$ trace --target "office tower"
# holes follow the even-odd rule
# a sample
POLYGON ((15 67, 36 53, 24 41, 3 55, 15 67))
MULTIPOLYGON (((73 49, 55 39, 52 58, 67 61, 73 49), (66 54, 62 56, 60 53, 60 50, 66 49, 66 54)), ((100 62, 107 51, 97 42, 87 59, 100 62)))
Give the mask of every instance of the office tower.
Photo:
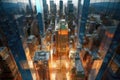
MULTIPOLYGON (((26 12, 27 1, 26 3, 27 0, 25 2, 22 0, 1 0, 1 2, 0 2, 2 7, 3 7, 5 12, 9 14, 24 14, 25 10, 26 12), (7 6, 6 7, 6 5, 7 5, 7 6)), ((29 8, 30 10, 30 7, 29 8)), ((31 10, 30 11, 31 13, 31 10)))
POLYGON ((69 50, 68 46, 69 48, 68 39, 68 29, 66 25, 66 23, 64 19, 62 19, 59 24, 59 28, 60 27, 57 32, 56 38, 56 42, 57 54, 56 54, 58 58, 63 56, 67 56, 68 57, 69 50), (64 43, 64 44, 63 45, 63 43, 64 43))
POLYGON ((72 0, 68 0, 67 4, 68 10, 68 12, 73 12, 72 4, 73 6, 72 0))
POLYGON ((47 19, 49 13, 48 9, 48 5, 46 1, 46 0, 41 1, 43 2, 43 8, 44 14, 44 18, 47 19))
POLYGON ((59 12, 60 20, 62 18, 63 14, 63 2, 64 1, 60 0, 59 5, 59 12))
POLYGON ((56 17, 57 11, 57 6, 58 5, 54 4, 54 17, 56 17))
POLYGON ((76 77, 77 80, 78 80, 86 78, 85 77, 85 71, 84 71, 82 63, 80 59, 79 53, 79 49, 78 47, 75 55, 75 63, 76 71, 76 75, 79 75, 77 76, 76 77))
POLYGON ((50 0, 50 13, 51 17, 50 15, 51 22, 50 20, 51 24, 53 24, 53 27, 55 25, 55 21, 57 9, 56 5, 53 0, 50 0))
POLYGON ((8 47, 0 47, 0 79, 3 80, 22 80, 22 78, 18 70, 18 68, 14 60, 12 54, 11 56, 11 51, 6 48, 8 47))
POLYGON ((84 0, 82 11, 82 16, 81 14, 82 17, 81 18, 79 31, 79 35, 80 41, 79 40, 80 44, 83 44, 83 40, 85 35, 85 29, 88 15, 89 8, 90 0, 84 0))
POLYGON ((52 14, 54 7, 54 1, 52 0, 50 0, 50 13, 52 14))
MULTIPOLYGON (((120 25, 116 26, 120 21, 120 15, 119 17, 120 9, 120 0, 63 0, 9 0, 0 0, 0 46, 6 45, 10 49, 19 71, 21 76, 22 80, 119 80, 120 70, 120 57, 119 53, 120 39, 120 25), (33 13, 32 18, 29 4, 30 5, 33 5, 36 1, 36 13, 33 13), (36 37, 37 37, 41 43, 38 47, 37 42, 38 44, 36 37), (46 54, 50 54, 50 59, 46 58, 46 54), (50 1, 50 7, 47 5, 46 1, 50 1), (64 11, 63 2, 67 2, 68 1, 65 5, 65 11, 64 11), (27 35, 22 32, 28 33, 29 37, 27 36, 24 37, 22 36, 27 35), (28 11, 26 15, 24 12, 24 10, 28 11), (64 19, 64 12, 65 13, 66 21, 64 19), (48 12, 48 8, 50 8, 50 14, 48 12), (57 13, 57 7, 60 10, 57 13), (39 47, 40 51, 36 51, 39 47), (76 10, 78 6, 78 11, 76 10), (22 14, 22 10, 23 12, 25 14, 22 14), (79 30, 79 33, 76 31, 79 30), (79 8, 83 8, 82 10, 79 8), (84 3, 80 2, 83 1, 84 3)), ((9 57, 0 57, 0 80, 3 80, 3 77, 6 78, 5 80, 10 80, 9 78, 14 79, 16 75, 13 75, 16 68, 13 69, 13 65, 9 66, 14 61, 10 62, 11 61, 9 57), (11 73, 9 76, 9 74, 5 77, 1 74, 7 74, 7 72, 11 73), (3 70, 6 69, 6 71, 3 70)))
POLYGON ((98 80, 102 80, 100 79, 104 80, 108 79, 111 80, 109 79, 115 80, 119 79, 118 80, 120 79, 119 75, 120 73, 120 67, 119 62, 120 58, 119 49, 118 51, 120 44, 119 45, 120 38, 120 34, 119 36, 120 32, 120 23, 119 23, 115 30, 115 32, 113 36, 109 36, 107 37, 112 37, 110 44, 109 42, 109 47, 107 51, 105 56, 104 57, 103 62, 100 68, 99 69, 98 73, 95 79, 98 80))
POLYGON ((43 51, 39 51, 35 52, 35 54, 33 60, 35 62, 33 62, 35 70, 36 78, 36 80, 49 80, 50 76, 49 78, 49 73, 48 62, 49 56, 49 52, 43 51))
POLYGON ((68 0, 67 9, 68 13, 67 11, 68 15, 68 19, 67 20, 68 24, 68 28, 70 29, 70 35, 73 34, 74 34, 74 28, 73 24, 74 18, 74 7, 72 1, 73 0, 68 0))
POLYGON ((8 43, 8 47, 9 47, 11 51, 16 63, 18 67, 18 69, 21 75, 23 80, 32 80, 32 78, 31 73, 29 69, 24 69, 24 64, 27 64, 27 61, 25 53, 23 48, 21 39, 19 34, 18 31, 17 25, 15 20, 13 16, 12 18, 13 15, 7 15, 9 16, 4 16, 0 18, 5 20, 0 20, 1 26, 0 26, 6 37, 8 43))
POLYGON ((78 10, 77 17, 77 23, 79 27, 80 22, 79 24, 81 12, 82 7, 81 9, 82 5, 81 7, 81 0, 78 0, 78 6, 77 10, 78 8, 77 12, 78 10))
POLYGON ((18 6, 17 5, 17 1, 13 0, 15 1, 11 0, 7 1, 5 0, 1 0, 0 3, 2 8, 3 8, 5 12, 9 14, 14 13, 14 14, 18 12, 19 12, 18 6), (5 5, 10 4, 7 6, 5 5))
POLYGON ((43 7, 42 0, 36 0, 36 6, 37 12, 38 22, 40 34, 41 37, 45 36, 44 35, 44 26, 43 13, 43 7))
MULTIPOLYGON (((115 51, 112 52, 113 54, 112 56, 109 52, 108 54, 109 48, 111 51, 114 49, 109 47, 111 46, 114 47, 114 45, 111 45, 113 41, 114 40, 118 41, 116 40, 119 39, 119 36, 117 36, 117 39, 114 39, 114 35, 115 36, 120 33, 115 32, 120 28, 116 28, 120 25, 116 26, 118 25, 114 23, 114 21, 111 22, 114 24, 110 25, 107 25, 103 24, 103 26, 99 26, 96 37, 95 36, 94 34, 94 36, 93 40, 92 40, 89 39, 90 44, 88 49, 84 45, 84 49, 86 48, 86 50, 89 54, 90 55, 92 56, 88 58, 84 58, 86 59, 86 61, 90 58, 92 57, 91 61, 92 59, 92 62, 91 69, 89 69, 90 71, 88 78, 90 80, 106 80, 106 79, 110 80, 110 79, 114 80, 114 79, 118 79, 117 75, 116 74, 114 75, 113 74, 111 70, 109 69, 112 65, 112 69, 115 65, 116 67, 113 69, 117 69, 117 66, 120 66, 115 62, 113 62, 116 55, 116 48, 115 51), (107 59, 108 61, 109 59, 108 64, 106 64, 107 59), (109 57, 107 56, 112 57, 111 59, 107 58, 109 57), (107 65, 107 67, 106 69, 105 66, 102 65, 107 65), (113 76, 114 76, 116 77, 113 79, 114 78, 112 77, 113 76), (92 41, 92 45, 91 42, 91 40, 92 41), (112 76, 111 77, 110 77, 111 74, 112 76), (101 73, 102 71, 102 75, 101 73)), ((118 60, 119 58, 119 54, 117 58, 118 60)), ((88 63, 87 66, 89 66, 88 63)), ((95 34, 96 34, 97 33, 93 33, 95 34)), ((81 53, 83 54, 82 51, 81 53)), ((89 62, 90 64, 90 59, 89 62)), ((117 45, 116 46, 117 48, 117 45)), ((119 68, 118 69, 119 71, 119 68)))
POLYGON ((48 13, 49 15, 48 7, 48 3, 47 5, 46 0, 43 0, 43 5, 44 17, 45 29, 45 31, 48 27, 49 20, 48 19, 48 13))
POLYGON ((29 5, 31 12, 32 14, 33 12, 32 5, 32 1, 30 0, 29 1, 29 5))
POLYGON ((67 6, 64 6, 64 7, 65 19, 67 22, 67 6))
POLYGON ((33 35, 30 35, 27 40, 27 44, 29 49, 29 52, 32 60, 33 56, 34 58, 34 53, 37 51, 39 42, 38 43, 38 39, 33 35))
MULTIPOLYGON (((120 52, 119 49, 120 49, 120 44, 118 45, 113 55, 112 59, 110 60, 109 64, 104 72, 102 77, 102 80, 110 80, 111 79, 111 80, 117 80, 118 79, 118 80, 120 79, 120 76, 119 75, 120 75, 120 62, 119 62, 120 61, 120 52)), ((99 72, 102 71, 100 70, 99 72)), ((99 74, 98 75, 99 75, 99 74)), ((99 76, 98 77, 99 77, 99 76)))

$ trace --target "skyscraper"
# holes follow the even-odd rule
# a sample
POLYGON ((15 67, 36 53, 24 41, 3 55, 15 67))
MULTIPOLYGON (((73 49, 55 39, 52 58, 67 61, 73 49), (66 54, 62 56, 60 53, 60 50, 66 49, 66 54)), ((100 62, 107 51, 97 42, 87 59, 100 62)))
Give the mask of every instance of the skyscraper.
POLYGON ((80 41, 78 41, 82 44, 83 44, 83 40, 85 35, 85 28, 88 16, 89 7, 90 3, 90 0, 84 0, 82 11, 82 13, 81 17, 82 15, 81 19, 79 31, 79 35, 80 41))
POLYGON ((36 76, 37 74, 36 80, 50 80, 49 77, 50 79, 49 73, 50 69, 49 71, 48 64, 49 52, 43 51, 38 51, 36 52, 35 53, 35 54, 33 58, 33 61, 35 62, 33 62, 36 74, 35 72, 36 76))
POLYGON ((53 0, 50 0, 50 13, 51 17, 50 15, 51 21, 50 21, 54 26, 55 24, 55 20, 57 8, 56 5, 53 0))
POLYGON ((67 9, 68 17, 67 22, 68 20, 68 26, 70 30, 70 34, 74 34, 74 28, 73 24, 74 18, 74 6, 72 2, 72 0, 68 0, 67 9))
POLYGON ((63 2, 64 1, 60 0, 59 5, 59 15, 61 19, 63 15, 63 2))
POLYGON ((17 25, 15 19, 14 20, 13 15, 7 15, 9 16, 5 16, 1 18, 5 20, 4 21, 0 20, 1 25, 1 29, 2 29, 6 37, 8 43, 8 47, 9 47, 11 51, 16 63, 18 67, 18 69, 21 75, 23 80, 32 80, 32 76, 30 70, 28 69, 24 69, 24 64, 27 64, 27 61, 25 53, 23 48, 21 39, 19 34, 18 31, 17 25))
POLYGON ((44 15, 44 19, 45 27, 45 31, 48 27, 48 22, 49 24, 48 15, 49 14, 48 7, 48 3, 47 5, 46 0, 41 1, 43 2, 43 9, 44 13, 43 11, 44 15))
POLYGON ((52 14, 54 7, 54 1, 52 0, 50 0, 50 13, 52 14))
POLYGON ((120 46, 120 18, 119 14, 120 10, 120 0, 0 0, 0 74, 0 80, 119 80, 120 78, 120 50, 119 52, 120 46), (31 13, 32 6, 30 5, 35 5, 36 9, 36 12, 31 13), (51 3, 48 6, 47 3, 51 3), (50 8, 50 11, 47 9, 50 8), (7 46, 5 47, 1 47, 2 46, 7 46), (58 13, 57 11, 58 8, 58 13))
POLYGON ((32 6, 32 4, 31 0, 29 0, 29 6, 32 14, 33 11, 32 6))
POLYGON ((19 72, 16 64, 14 60, 10 50, 7 49, 7 47, 0 47, 0 79, 3 80, 22 80, 22 78, 19 72))
POLYGON ((119 42, 120 40, 120 34, 119 36, 120 32, 120 22, 117 27, 114 29, 116 29, 114 35, 113 34, 112 39, 107 52, 103 60, 103 62, 95 79, 98 80, 102 80, 100 79, 104 80, 108 79, 108 80, 112 79, 110 80, 119 80, 120 78, 119 74, 120 76, 120 61, 119 63, 120 58, 120 54, 119 50, 120 46, 119 42))
POLYGON ((58 54, 56 54, 58 58, 62 56, 68 56, 68 50, 69 52, 68 46, 69 48, 68 40, 69 36, 68 38, 68 26, 66 26, 66 24, 64 20, 65 19, 62 19, 59 24, 61 24, 59 26, 60 28, 57 33, 56 38, 56 43, 57 47, 56 45, 57 51, 56 53, 58 54), (62 44, 63 43, 65 44, 62 44))
POLYGON ((77 19, 77 23, 79 27, 79 23, 81 11, 82 7, 81 9, 81 0, 78 0, 78 8, 77 19))
POLYGON ((43 13, 43 7, 42 0, 36 0, 36 6, 37 12, 38 22, 40 34, 42 36, 44 36, 44 26, 43 13))

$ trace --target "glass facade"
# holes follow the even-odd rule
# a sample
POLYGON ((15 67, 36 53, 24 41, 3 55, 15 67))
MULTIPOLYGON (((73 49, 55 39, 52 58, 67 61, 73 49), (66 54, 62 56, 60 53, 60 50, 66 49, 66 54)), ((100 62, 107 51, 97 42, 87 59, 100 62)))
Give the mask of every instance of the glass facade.
POLYGON ((13 80, 38 80, 42 79, 51 80, 119 80, 120 70, 120 56, 119 52, 120 32, 120 0, 57 0, 0 0, 0 47, 4 46, 9 50, 4 53, 8 53, 10 52, 11 56, 3 53, 0 48, 0 80, 9 80, 10 77, 13 80), (35 53, 40 51, 49 52, 49 58, 45 62, 40 60, 36 61, 32 58, 36 57, 41 58, 42 53, 36 56, 35 53), (11 73, 5 79, 4 74, 6 75, 5 71, 11 73), (2 68, 2 64, 4 64, 2 68))

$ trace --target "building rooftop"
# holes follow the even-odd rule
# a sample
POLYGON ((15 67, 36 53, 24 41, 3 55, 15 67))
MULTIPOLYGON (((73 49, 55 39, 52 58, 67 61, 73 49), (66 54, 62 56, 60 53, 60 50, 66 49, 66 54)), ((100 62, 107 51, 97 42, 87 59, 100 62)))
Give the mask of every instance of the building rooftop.
POLYGON ((36 61, 42 61, 50 59, 49 58, 49 52, 45 51, 39 51, 35 52, 35 54, 33 60, 36 61))
POLYGON ((0 54, 5 48, 7 47, 0 47, 0 54))
POLYGON ((35 36, 34 35, 30 35, 27 40, 27 43, 31 43, 35 38, 35 36))

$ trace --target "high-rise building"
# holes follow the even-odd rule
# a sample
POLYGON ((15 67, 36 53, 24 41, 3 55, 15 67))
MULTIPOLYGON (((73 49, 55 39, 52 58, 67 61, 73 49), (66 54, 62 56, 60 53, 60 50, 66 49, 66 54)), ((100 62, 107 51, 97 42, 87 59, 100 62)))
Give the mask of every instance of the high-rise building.
POLYGON ((68 56, 69 51, 69 47, 68 44, 69 46, 68 41, 68 26, 67 28, 66 23, 64 19, 62 19, 59 24, 59 30, 57 31, 56 40, 56 46, 57 50, 56 48, 57 52, 57 55, 56 53, 57 57, 66 56, 64 55, 68 56), (64 44, 63 45, 63 43, 64 43, 64 44))
POLYGON ((85 35, 85 29, 88 16, 89 7, 90 1, 91 0, 84 0, 82 11, 82 16, 81 14, 82 17, 81 18, 79 32, 79 36, 80 40, 79 38, 80 41, 78 41, 82 44, 83 44, 83 40, 85 35))
POLYGON ((43 2, 43 5, 44 17, 45 29, 45 31, 48 27, 49 20, 48 19, 49 12, 48 9, 48 3, 47 5, 46 0, 41 1, 43 2))
POLYGON ((43 7, 42 0, 36 0, 36 6, 37 12, 38 22, 40 34, 43 38, 44 35, 44 28, 45 30, 44 26, 43 13, 43 7))
POLYGON ((68 0, 67 8, 67 12, 68 18, 67 16, 68 27, 70 30, 70 35, 73 34, 74 34, 74 28, 73 24, 74 18, 74 6, 72 2, 72 0, 68 0))
POLYGON ((27 44, 30 52, 31 60, 34 56, 34 53, 37 51, 39 42, 38 43, 38 39, 33 35, 30 35, 27 40, 27 44))
POLYGON ((1 29, 2 29, 6 37, 7 43, 8 41, 8 46, 10 49, 17 65, 18 67, 18 69, 20 73, 23 80, 32 80, 32 76, 30 70, 29 69, 25 69, 24 66, 24 64, 27 64, 27 61, 25 53, 23 47, 22 43, 18 30, 16 22, 14 18, 13 19, 13 15, 7 15, 9 16, 5 16, 1 18, 5 20, 3 21, 4 20, 0 20, 0 23, 3 23, 1 25, 1 29))
POLYGON ((12 54, 11 56, 11 51, 6 48, 8 47, 0 47, 0 79, 3 80, 22 80, 22 78, 18 70, 18 68, 14 60, 12 54))
POLYGON ((54 1, 52 0, 50 0, 50 13, 52 14, 53 13, 54 5, 54 1))
POLYGON ((50 77, 49 74, 48 62, 49 56, 49 52, 43 51, 39 51, 35 52, 35 54, 33 60, 35 62, 33 62, 35 70, 36 78, 36 80, 49 80, 50 77))
POLYGON ((67 5, 68 9, 67 8, 68 13, 73 13, 74 10, 72 0, 69 1, 69 0, 68 1, 67 5))
MULTIPOLYGON (((9 14, 22 14, 20 13, 24 14, 24 12, 28 12, 26 10, 26 5, 27 7, 28 0, 25 1, 21 0, 1 0, 1 2, 0 2, 3 9, 4 7, 4 11, 8 13, 9 14), (6 7, 6 5, 7 5, 7 6, 6 7)), ((30 13, 29 14, 32 12, 32 7, 30 6, 28 6, 29 10, 30 13)), ((30 2, 31 2, 31 1, 30 0, 30 2)), ((32 5, 32 4, 31 3, 31 5, 32 5)))
POLYGON ((114 26, 114 32, 115 30, 114 35, 111 35, 107 33, 105 34, 109 35, 107 36, 112 38, 111 41, 110 43, 109 41, 109 46, 103 60, 103 62, 99 69, 97 70, 99 70, 97 75, 95 79, 98 80, 102 80, 100 79, 104 80, 108 79, 109 80, 117 80, 118 79, 119 80, 120 78, 119 76, 120 72, 120 61, 119 63, 120 57, 119 50, 120 46, 119 41, 120 41, 120 37, 119 33, 120 35, 119 29, 120 31, 120 22, 116 28, 114 26))
MULTIPOLYGON (((116 52, 117 48, 116 50, 115 45, 116 45, 116 47, 118 46, 119 48, 119 44, 117 45, 115 44, 113 45, 111 44, 115 43, 113 42, 118 43, 120 39, 119 40, 120 36, 116 34, 119 34, 119 29, 117 25, 115 24, 110 25, 112 26, 98 26, 101 28, 98 28, 98 35, 96 35, 96 38, 94 33, 94 37, 91 41, 91 39, 87 40, 89 43, 89 47, 85 47, 84 45, 84 51, 83 53, 83 50, 82 50, 80 55, 83 55, 81 59, 82 59, 87 62, 88 62, 87 65, 88 66, 90 66, 88 72, 88 76, 87 76, 89 80, 106 80, 106 79, 110 80, 119 79, 118 75, 119 73, 119 63, 117 62, 119 59, 119 54, 117 54, 119 52, 116 52), (115 70, 116 68, 116 74, 114 74, 114 71, 111 71, 111 68, 113 68, 113 66, 115 70), (84 55, 84 53, 85 52, 89 53, 84 55), (90 55, 88 59, 87 56, 89 55, 90 55), (112 53, 110 52, 109 51, 109 50, 113 52, 112 53), (92 63, 90 65, 88 63, 92 63), (116 54, 117 55, 117 59, 116 56, 116 54), (117 72, 118 69, 118 74, 117 72)), ((85 65, 85 62, 82 64, 85 65)), ((113 21, 112 23, 114 23, 113 21)))
POLYGON ((77 19, 77 23, 79 27, 80 16, 82 7, 81 9, 82 5, 81 7, 81 0, 78 0, 78 8, 77 19))
POLYGON ((50 15, 51 21, 50 22, 54 25, 55 25, 55 21, 57 9, 56 5, 53 0, 50 0, 50 13, 51 17, 50 15))
POLYGON ((103 72, 102 80, 111 80, 109 79, 113 80, 117 80, 118 79, 119 80, 120 78, 119 74, 120 76, 120 61, 119 63, 120 57, 120 52, 119 51, 120 45, 118 46, 117 47, 113 57, 111 58, 114 58, 110 60, 109 64, 106 69, 104 73, 103 72), (112 75, 112 76, 111 77, 111 75, 112 75))
POLYGON ((59 5, 59 15, 61 19, 63 15, 63 2, 64 1, 60 0, 59 5))
POLYGON ((119 16, 120 10, 120 0, 57 0, 0 0, 0 46, 7 46, 5 47, 0 47, 0 80, 120 80, 120 50, 119 52, 120 46, 120 14, 119 16), (37 12, 33 12, 32 7, 34 4, 37 12), (65 4, 62 2, 68 2, 65 4), (50 12, 48 9, 50 8, 50 12), (51 4, 50 5, 47 2, 51 4), (50 59, 49 56, 47 56, 50 55, 50 59), (58 8, 58 13, 57 11, 58 8), (65 17, 64 15, 65 12, 65 17))
POLYGON ((32 2, 33 1, 29 0, 29 6, 32 14, 33 11, 32 6, 32 2))

